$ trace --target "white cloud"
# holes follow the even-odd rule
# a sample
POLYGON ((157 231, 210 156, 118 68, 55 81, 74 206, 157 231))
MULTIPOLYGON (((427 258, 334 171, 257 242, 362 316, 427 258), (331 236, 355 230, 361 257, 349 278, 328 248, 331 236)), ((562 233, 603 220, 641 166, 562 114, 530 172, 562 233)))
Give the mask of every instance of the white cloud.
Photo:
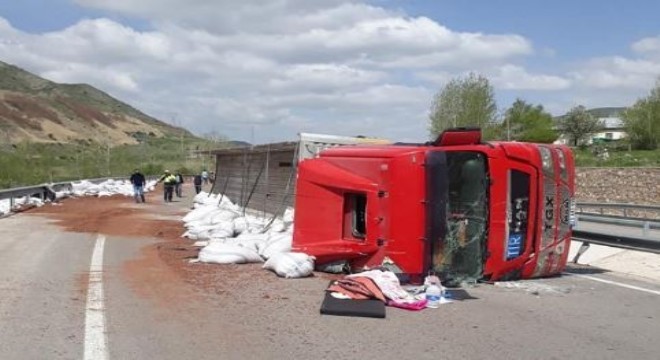
MULTIPOLYGON (((488 78, 496 90, 519 90, 542 91, 555 91, 569 89, 572 85, 571 80, 562 76, 530 73, 524 68, 516 65, 507 64, 500 66, 493 66, 482 69, 482 74, 488 78)), ((422 71, 415 74, 417 78, 436 84, 438 86, 443 86, 456 76, 466 76, 470 72, 464 72, 459 74, 443 71, 422 71)))
POLYGON ((311 1, 307 0, 254 0, 237 2, 233 0, 142 0, 138 2, 131 0, 74 0, 80 4, 86 6, 144 18, 150 21, 159 22, 176 23, 186 28, 201 29, 220 34, 264 34, 275 33, 279 34, 304 32, 314 29, 336 29, 360 20, 387 17, 391 12, 379 7, 369 6, 358 1, 336 0, 311 1))
POLYGON ((287 0, 271 1, 170 0, 116 1, 76 0, 81 5, 141 18, 151 25, 150 30, 138 30, 122 23, 104 18, 82 20, 64 29, 40 34, 28 34, 15 29, 5 21, 0 22, 0 58, 59 82, 89 83, 155 116, 168 120, 175 116, 178 122, 199 133, 214 130, 245 139, 253 127, 259 127, 262 139, 289 139, 301 130, 312 131, 330 130, 389 137, 426 138, 427 112, 435 89, 413 84, 414 71, 442 72, 448 76, 468 70, 501 66, 533 52, 531 43, 521 35, 456 32, 426 17, 409 17, 399 12, 357 1, 334 0, 330 1, 287 0))
POLYGON ((561 90, 565 90, 571 86, 571 81, 563 77, 553 75, 537 74, 531 74, 522 67, 513 65, 506 65, 499 68, 495 74, 491 78, 495 87, 507 90, 546 90, 550 91, 561 90))
POLYGON ((579 70, 571 73, 575 83, 582 87, 598 89, 614 89, 619 88, 640 89, 648 89, 654 84, 655 80, 660 74, 660 61, 654 61, 642 59, 630 59, 618 56, 616 57, 602 58, 594 59, 588 62, 579 70))
POLYGON ((274 78, 269 81, 269 86, 275 89, 286 90, 291 89, 315 91, 320 91, 360 86, 376 82, 386 77, 386 74, 382 72, 363 70, 350 67, 346 65, 324 64, 303 64, 301 65, 293 65, 284 70, 280 76, 274 78))
POLYGON ((519 34, 496 34, 453 30, 425 16, 411 17, 399 11, 356 0, 253 0, 237 2, 232 0, 75 0, 79 5, 143 20, 150 28, 141 30, 108 18, 84 19, 61 30, 38 34, 22 32, 0 17, 0 60, 10 62, 58 82, 89 83, 157 117, 167 120, 176 117, 178 122, 198 133, 215 131, 248 141, 254 129, 257 142, 290 139, 299 131, 331 132, 349 135, 362 134, 409 140, 425 140, 427 115, 434 93, 452 77, 474 71, 487 75, 497 90, 518 94, 533 90, 534 94, 549 93, 548 102, 558 107, 586 94, 595 100, 599 92, 625 87, 632 92, 649 85, 658 71, 657 51, 660 38, 643 39, 631 46, 641 57, 595 59, 564 74, 548 71, 531 72, 520 64, 534 56, 556 59, 543 49, 536 52, 530 40, 519 34))
POLYGON ((636 52, 640 54, 650 56, 656 59, 660 60, 660 36, 655 37, 651 37, 642 39, 632 44, 632 49, 636 52))
POLYGON ((51 70, 41 73, 42 76, 52 81, 63 83, 70 83, 72 79, 77 79, 81 77, 87 78, 89 82, 106 84, 115 89, 129 93, 138 92, 139 86, 132 75, 119 69, 106 68, 100 69, 77 63, 72 63, 65 67, 55 70, 51 70))

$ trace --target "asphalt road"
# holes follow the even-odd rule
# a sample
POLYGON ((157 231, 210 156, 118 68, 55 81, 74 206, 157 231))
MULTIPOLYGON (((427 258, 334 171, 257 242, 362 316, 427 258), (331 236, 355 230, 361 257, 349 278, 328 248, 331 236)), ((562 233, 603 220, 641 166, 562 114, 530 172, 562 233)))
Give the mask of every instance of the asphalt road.
MULTIPOLYGON (((483 284, 465 289, 475 298, 417 312, 388 308, 386 319, 374 319, 321 316, 318 311, 328 279, 321 276, 297 280, 280 279, 254 265, 222 266, 198 265, 209 280, 226 283, 223 291, 186 280, 153 251, 161 239, 156 236, 123 236, 105 235, 102 260, 102 306, 89 308, 92 253, 101 234, 70 231, 48 220, 48 216, 22 213, 0 220, 0 359, 84 359, 90 348, 101 346, 100 358, 115 359, 432 359, 454 358, 467 359, 657 359, 660 352, 660 283, 589 269, 570 268, 574 275, 494 286, 483 284), (100 346, 87 320, 99 315, 105 320, 100 346)), ((169 205, 153 203, 141 210, 128 200, 125 206, 136 210, 135 216, 174 220, 190 199, 169 205)))

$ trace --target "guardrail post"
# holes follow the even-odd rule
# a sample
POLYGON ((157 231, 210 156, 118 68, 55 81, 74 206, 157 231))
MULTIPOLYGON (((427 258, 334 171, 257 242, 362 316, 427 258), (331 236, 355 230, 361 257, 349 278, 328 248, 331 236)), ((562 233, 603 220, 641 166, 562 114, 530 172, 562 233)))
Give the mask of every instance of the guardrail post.
POLYGON ((650 222, 648 221, 644 221, 643 226, 643 236, 647 237, 649 236, 650 222))
POLYGON ((588 242, 583 242, 578 250, 572 261, 575 264, 577 264, 580 257, 587 251, 590 246, 590 243, 588 242))
POLYGON ((15 201, 14 197, 10 197, 9 199, 10 207, 10 211, 14 208, 15 202, 15 201))
POLYGON ((628 217, 627 214, 627 208, 623 208, 623 213, 624 217, 628 218, 626 217, 628 217))

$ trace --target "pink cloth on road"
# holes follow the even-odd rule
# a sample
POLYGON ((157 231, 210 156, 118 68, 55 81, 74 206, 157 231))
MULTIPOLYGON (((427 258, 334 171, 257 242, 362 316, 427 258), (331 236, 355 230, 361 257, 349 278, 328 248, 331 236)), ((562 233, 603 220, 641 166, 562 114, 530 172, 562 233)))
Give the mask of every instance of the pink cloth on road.
POLYGON ((424 299, 420 300, 417 300, 413 302, 402 302, 391 300, 386 304, 390 306, 413 311, 419 311, 425 309, 427 306, 428 300, 424 299))
POLYGON ((399 302, 409 302, 413 303, 419 301, 402 288, 398 279, 394 273, 390 271, 372 270, 349 275, 345 278, 363 277, 367 277, 373 280, 385 296, 391 300, 399 302))

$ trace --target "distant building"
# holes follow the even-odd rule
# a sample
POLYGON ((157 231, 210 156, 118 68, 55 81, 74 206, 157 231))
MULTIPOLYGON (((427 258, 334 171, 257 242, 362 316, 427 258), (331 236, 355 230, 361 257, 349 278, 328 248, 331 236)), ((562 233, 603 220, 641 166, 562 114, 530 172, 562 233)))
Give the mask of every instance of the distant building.
POLYGON ((590 143, 595 139, 602 139, 608 141, 619 140, 625 137, 626 133, 624 128, 624 124, 622 119, 618 117, 606 117, 602 118, 599 118, 599 120, 603 126, 603 131, 596 133, 591 136, 590 143))
MULTIPOLYGON (((623 120, 620 117, 612 116, 610 117, 599 117, 598 119, 603 126, 602 131, 592 134, 585 143, 589 145, 597 141, 614 141, 619 140, 627 136, 624 126, 623 120)), ((555 142, 555 144, 569 144, 569 139, 562 133, 559 138, 555 142)))

